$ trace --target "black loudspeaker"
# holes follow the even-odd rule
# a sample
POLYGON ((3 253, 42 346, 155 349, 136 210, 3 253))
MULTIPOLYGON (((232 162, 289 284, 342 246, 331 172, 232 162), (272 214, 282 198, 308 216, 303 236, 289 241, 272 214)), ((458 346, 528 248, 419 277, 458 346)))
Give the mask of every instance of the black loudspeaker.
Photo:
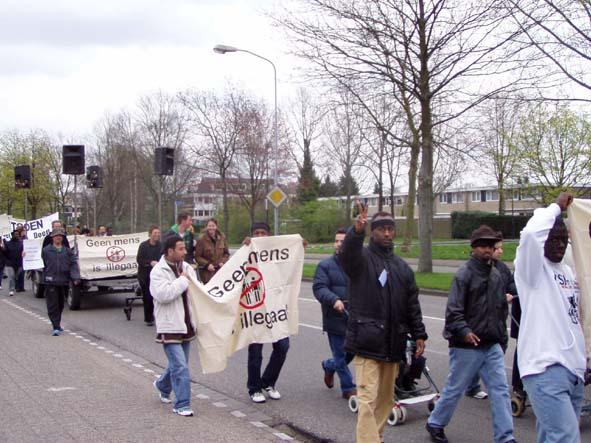
POLYGON ((155 162, 154 167, 156 175, 164 175, 169 176, 173 175, 174 167, 174 149, 167 147, 159 147, 155 149, 155 162))
POLYGON ((15 189, 31 189, 31 170, 29 165, 18 165, 20 166, 15 166, 14 170, 15 178, 15 189))
POLYGON ((83 175, 85 172, 85 145, 63 145, 63 174, 72 175, 83 175))
POLYGON ((89 166, 86 170, 87 188, 103 188, 103 183, 102 170, 100 166, 89 166))

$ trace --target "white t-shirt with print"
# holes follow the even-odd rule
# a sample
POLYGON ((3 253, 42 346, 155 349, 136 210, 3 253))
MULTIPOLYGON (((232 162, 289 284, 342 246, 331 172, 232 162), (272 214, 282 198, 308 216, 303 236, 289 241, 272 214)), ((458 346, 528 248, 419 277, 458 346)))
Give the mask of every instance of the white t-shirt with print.
POLYGON ((546 208, 536 209, 533 216, 522 231, 515 262, 515 280, 519 296, 522 312, 518 341, 518 364, 522 377, 543 372, 549 365, 560 364, 583 380, 586 367, 586 362, 584 338, 579 315, 579 306, 580 290, 573 271, 565 262, 553 263, 544 257, 544 244, 557 216, 562 212, 557 204, 552 204, 546 208))

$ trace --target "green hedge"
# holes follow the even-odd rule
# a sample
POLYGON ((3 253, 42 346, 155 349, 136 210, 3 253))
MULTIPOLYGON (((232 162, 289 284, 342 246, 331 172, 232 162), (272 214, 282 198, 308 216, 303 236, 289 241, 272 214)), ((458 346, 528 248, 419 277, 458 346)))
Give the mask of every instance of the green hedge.
POLYGON ((455 211, 451 213, 452 225, 452 238, 464 239, 470 237, 471 233, 481 225, 487 225, 495 230, 503 232, 503 238, 519 238, 519 234, 531 216, 518 215, 514 216, 508 215, 499 215, 491 212, 475 211, 455 211))

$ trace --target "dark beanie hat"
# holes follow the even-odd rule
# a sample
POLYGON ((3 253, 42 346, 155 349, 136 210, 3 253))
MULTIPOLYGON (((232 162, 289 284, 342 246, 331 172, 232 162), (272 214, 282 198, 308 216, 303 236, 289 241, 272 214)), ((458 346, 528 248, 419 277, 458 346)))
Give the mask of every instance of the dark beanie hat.
POLYGON ((254 233, 255 230, 262 229, 266 230, 269 234, 270 233, 270 229, 269 225, 265 222, 260 221, 258 222, 254 222, 251 227, 251 233, 254 233))
POLYGON ((502 240, 502 236, 499 236, 498 232, 495 231, 490 227, 486 225, 481 225, 480 227, 473 231, 471 235, 470 240, 471 247, 484 246, 490 245, 494 246, 495 243, 502 240))

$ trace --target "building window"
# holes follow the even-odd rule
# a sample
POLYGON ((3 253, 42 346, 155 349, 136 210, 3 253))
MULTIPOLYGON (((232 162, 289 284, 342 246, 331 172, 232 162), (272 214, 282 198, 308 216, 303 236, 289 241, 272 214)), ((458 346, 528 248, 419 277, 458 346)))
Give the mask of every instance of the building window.
POLYGON ((446 194, 442 193, 440 193, 439 196, 439 202, 442 204, 446 204, 447 202, 446 194))
POLYGON ((486 191, 486 201, 497 201, 499 200, 499 196, 498 191, 486 191))
POLYGON ((471 195, 473 196, 471 198, 472 202, 480 202, 481 200, 481 192, 479 191, 472 191, 471 195))
POLYGON ((454 201, 452 202, 457 203, 463 203, 464 201, 464 193, 462 192, 457 192, 453 194, 454 201))

